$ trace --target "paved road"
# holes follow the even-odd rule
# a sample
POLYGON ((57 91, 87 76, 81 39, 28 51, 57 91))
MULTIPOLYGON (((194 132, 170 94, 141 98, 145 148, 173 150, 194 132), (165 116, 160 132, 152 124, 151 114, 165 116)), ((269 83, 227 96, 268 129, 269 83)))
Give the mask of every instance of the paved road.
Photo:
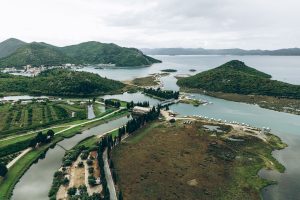
POLYGON ((104 166, 105 175, 107 182, 107 186, 109 190, 110 194, 110 200, 117 200, 117 197, 115 187, 111 173, 108 162, 107 154, 107 150, 105 150, 103 154, 104 166))

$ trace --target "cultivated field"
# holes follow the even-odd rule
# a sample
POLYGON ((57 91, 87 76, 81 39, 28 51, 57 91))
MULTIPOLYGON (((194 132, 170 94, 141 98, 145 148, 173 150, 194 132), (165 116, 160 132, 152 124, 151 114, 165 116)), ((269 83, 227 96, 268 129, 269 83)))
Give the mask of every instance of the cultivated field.
POLYGON ((64 102, 33 102, 23 105, 20 103, 12 103, 0 104, 0 137, 6 134, 14 133, 19 131, 23 131, 36 128, 42 127, 48 125, 52 125, 62 121, 70 119, 73 117, 77 119, 86 117, 86 105, 79 105, 78 103, 71 105, 64 102))

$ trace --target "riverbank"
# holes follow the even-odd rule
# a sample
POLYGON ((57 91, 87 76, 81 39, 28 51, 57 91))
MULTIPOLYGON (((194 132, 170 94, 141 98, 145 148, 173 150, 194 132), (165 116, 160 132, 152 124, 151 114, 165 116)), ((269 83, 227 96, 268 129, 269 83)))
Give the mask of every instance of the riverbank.
POLYGON ((276 159, 272 157, 272 151, 276 149, 281 149, 285 146, 279 138, 273 135, 266 134, 266 141, 246 134, 241 134, 244 130, 220 123, 214 123, 203 120, 191 121, 187 119, 185 120, 179 120, 172 124, 165 122, 157 122, 149 124, 145 129, 139 130, 133 135, 128 137, 123 143, 115 148, 112 156, 119 179, 119 187, 123 193, 124 199, 153 199, 157 198, 180 199, 244 199, 245 196, 249 199, 260 199, 260 189, 275 182, 262 179, 256 173, 262 168, 274 169, 283 172, 284 168, 276 159), (207 129, 206 126, 211 126, 218 127, 222 132, 207 129))
POLYGON ((216 92, 212 92, 206 91, 199 89, 184 88, 180 88, 180 91, 192 93, 198 93, 208 95, 214 97, 223 99, 231 101, 240 102, 257 105, 263 108, 264 108, 281 112, 292 113, 290 114, 300 115, 300 100, 298 99, 294 99, 280 98, 268 96, 256 95, 245 95, 229 93, 216 92))
POLYGON ((109 120, 111 120, 118 117, 123 116, 128 114, 127 110, 122 111, 118 110, 117 112, 112 112, 102 117, 93 119, 94 120, 88 120, 82 123, 82 125, 72 127, 55 135, 54 140, 49 144, 43 146, 28 153, 21 158, 10 168, 5 180, 0 183, 0 189, 1 199, 9 199, 12 194, 13 189, 16 184, 22 176, 36 160, 38 160, 41 155, 45 154, 49 147, 52 146, 66 138, 70 138, 79 133, 92 127, 105 123, 109 120))
POLYGON ((123 83, 130 85, 132 85, 140 87, 163 87, 163 86, 160 80, 161 78, 162 77, 167 76, 171 73, 164 72, 163 73, 159 73, 151 74, 149 76, 137 78, 134 79, 129 81, 123 81, 123 83))

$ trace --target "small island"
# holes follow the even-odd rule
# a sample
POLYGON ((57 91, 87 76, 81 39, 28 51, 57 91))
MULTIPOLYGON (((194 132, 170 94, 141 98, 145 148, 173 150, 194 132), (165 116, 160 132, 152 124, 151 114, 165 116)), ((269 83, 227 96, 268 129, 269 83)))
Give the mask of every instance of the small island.
POLYGON ((271 79, 271 75, 259 71, 253 68, 247 66, 242 62, 237 60, 233 60, 213 69, 199 73, 193 76, 182 78, 181 76, 177 82, 182 90, 192 92, 199 92, 216 97, 234 101, 239 101, 253 104, 257 104, 262 107, 274 110, 292 113, 300 115, 300 85, 294 85, 271 79))
POLYGON ((164 69, 160 71, 165 72, 169 72, 169 73, 173 72, 177 72, 177 70, 175 69, 164 69))

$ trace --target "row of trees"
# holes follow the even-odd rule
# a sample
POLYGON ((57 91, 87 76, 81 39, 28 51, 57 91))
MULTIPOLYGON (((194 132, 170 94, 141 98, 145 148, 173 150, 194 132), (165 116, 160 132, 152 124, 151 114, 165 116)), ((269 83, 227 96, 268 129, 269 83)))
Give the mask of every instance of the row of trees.
POLYGON ((109 99, 107 99, 104 101, 106 107, 107 106, 111 106, 117 108, 119 108, 121 105, 120 101, 109 99))
POLYGON ((160 114, 160 106, 157 107, 153 106, 149 113, 134 118, 128 121, 124 126, 119 128, 118 133, 118 141, 120 142, 122 137, 127 133, 130 134, 137 130, 141 127, 147 122, 157 119, 159 119, 158 118, 160 114))
MULTIPOLYGON (((110 158, 111 149, 118 143, 120 143, 121 139, 126 133, 130 134, 132 133, 141 127, 147 122, 154 120, 158 118, 160 113, 160 106, 156 107, 153 107, 150 111, 150 112, 144 115, 140 116, 139 116, 128 121, 127 124, 122 127, 119 128, 118 135, 113 138, 111 134, 103 138, 102 139, 99 143, 98 150, 98 161, 100 170, 101 178, 101 182, 103 187, 103 191, 104 199, 110 199, 110 196, 109 191, 107 187, 107 181, 105 177, 104 164, 103 156, 102 156, 105 150, 107 149, 108 157, 112 174, 113 179, 116 185, 117 181, 117 176, 115 168, 114 170, 114 165, 110 158)), ((123 200, 123 196, 122 191, 120 191, 118 197, 119 200, 123 200)), ((144 103, 145 106, 148 102, 148 106, 149 105, 148 101, 147 103, 144 103)))
POLYGON ((103 190, 104 200, 108 200, 110 199, 110 195, 109 190, 107 185, 107 181, 105 176, 104 165, 103 154, 105 150, 105 149, 109 147, 110 150, 112 143, 112 137, 110 136, 108 137, 106 137, 101 140, 98 147, 98 162, 100 170, 101 180, 103 190))
POLYGON ((148 88, 150 89, 145 88, 144 91, 144 93, 148 94, 162 98, 167 99, 178 99, 179 97, 179 91, 163 90, 162 90, 159 88, 156 89, 152 88, 148 88))
POLYGON ((128 102, 127 105, 127 109, 130 109, 134 107, 135 106, 145 107, 149 107, 150 106, 149 101, 139 102, 135 103, 132 101, 130 102, 128 102))

